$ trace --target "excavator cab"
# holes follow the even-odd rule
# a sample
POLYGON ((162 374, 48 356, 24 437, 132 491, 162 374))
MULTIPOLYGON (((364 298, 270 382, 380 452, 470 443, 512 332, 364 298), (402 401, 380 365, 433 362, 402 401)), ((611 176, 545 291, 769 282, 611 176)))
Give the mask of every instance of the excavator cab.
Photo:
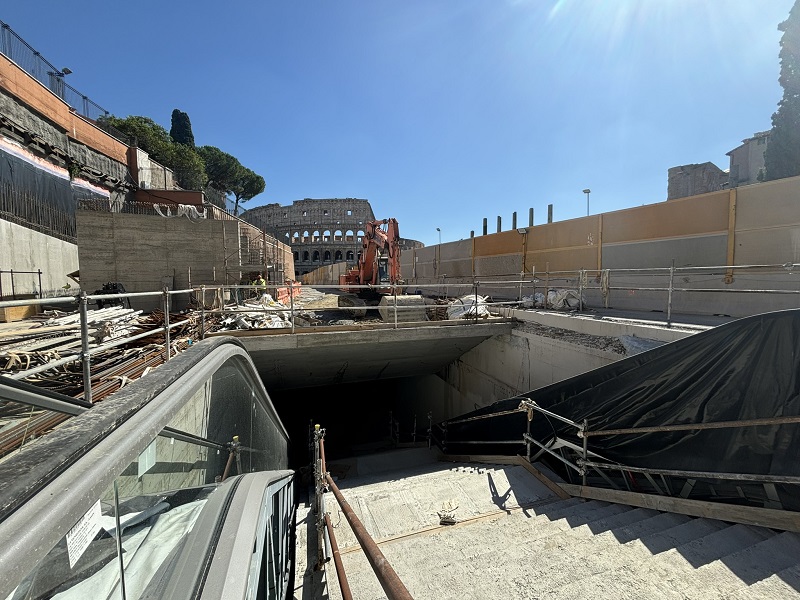
POLYGON ((377 260, 378 272, 377 283, 381 285, 391 285, 391 281, 389 269, 389 261, 388 256, 379 256, 377 260))

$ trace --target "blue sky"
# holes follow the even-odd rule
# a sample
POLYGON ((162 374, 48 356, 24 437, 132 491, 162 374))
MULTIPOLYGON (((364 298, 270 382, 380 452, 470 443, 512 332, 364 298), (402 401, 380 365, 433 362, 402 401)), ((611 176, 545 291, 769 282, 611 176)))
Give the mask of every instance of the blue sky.
POLYGON ((584 188, 591 188, 592 214, 665 200, 668 167, 710 160, 727 169, 726 153, 755 132, 769 129, 781 92, 778 82, 779 23, 786 18, 794 0, 289 0, 213 2, 62 2, 28 0, 3 3, 0 18, 57 67, 70 68, 69 83, 117 116, 146 115, 168 128, 174 107, 189 113, 197 143, 220 147, 266 178, 267 190, 244 207, 309 198, 354 197, 370 199, 377 218, 397 217, 402 236, 434 245, 441 227, 443 242, 466 238, 487 219, 492 233, 499 214, 508 230, 514 210, 525 226, 529 207, 534 208, 536 225, 546 221, 547 205, 552 202, 556 221, 586 215, 584 188))

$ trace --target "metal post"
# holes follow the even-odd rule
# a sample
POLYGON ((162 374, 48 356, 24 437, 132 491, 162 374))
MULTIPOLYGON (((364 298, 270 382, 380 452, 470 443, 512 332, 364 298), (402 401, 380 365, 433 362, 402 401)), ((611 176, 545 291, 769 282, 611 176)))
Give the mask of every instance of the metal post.
POLYGON ((548 308, 549 284, 549 261, 546 264, 546 271, 545 275, 546 283, 546 287, 544 295, 545 296, 544 305, 545 310, 548 308))
POLYGON ((488 222, 487 218, 483 218, 483 220, 482 235, 486 236, 487 234, 488 226, 488 222))
POLYGON ((412 435, 412 442, 415 443, 416 441, 417 421, 417 417, 415 413, 414 416, 413 426, 412 435))
POLYGON ((392 285, 393 290, 394 306, 394 327, 396 330, 398 326, 397 307, 397 290, 396 285, 392 285))
POLYGON ((41 269, 38 269, 38 277, 39 297, 40 299, 43 298, 42 279, 42 273, 41 269))
POLYGON ((290 311, 291 333, 294 334, 295 332, 295 328, 294 305, 293 299, 294 293, 294 283, 290 281, 289 285, 290 305, 290 311))
POLYGON ((115 479, 113 484, 114 504, 116 539, 116 547, 119 563, 120 590, 122 600, 126 600, 125 573, 125 569, 122 542, 122 532, 120 520, 120 515, 119 496, 117 479, 115 479))
POLYGON ((584 463, 582 466, 582 485, 585 486, 587 485, 587 476, 586 471, 587 467, 585 465, 588 459, 588 436, 585 434, 588 430, 588 420, 584 418, 581 431, 583 439, 583 459, 584 463))
POLYGON ((164 330, 166 354, 166 361, 170 360, 170 346, 171 342, 170 338, 169 319, 169 299, 168 288, 165 286, 162 291, 163 295, 164 326, 164 330))
POLYGON ((584 273, 584 269, 581 269, 579 273, 579 303, 578 312, 582 312, 583 302, 583 287, 584 273))
POLYGON ((534 225, 534 210, 533 208, 529 208, 529 227, 533 227, 534 225))
POLYGON ((478 319, 478 286, 479 284, 476 280, 473 285, 474 289, 474 294, 475 302, 474 300, 475 318, 475 322, 477 325, 478 319))
POLYGON ((500 215, 498 215, 497 218, 497 233, 501 233, 502 229, 502 219, 500 215))
POLYGON ((11 282, 12 290, 12 299, 16 300, 15 289, 14 274, 14 270, 12 269, 14 268, 10 269, 11 282))
POLYGON ((88 301, 86 292, 82 291, 79 301, 80 305, 80 318, 81 334, 82 356, 83 379, 84 387, 84 401, 92 403, 91 374, 91 357, 89 351, 88 316, 88 301))
POLYGON ((205 285, 201 285, 201 319, 200 338, 202 341, 205 337, 205 285))
POLYGON ((512 214, 512 229, 517 229, 517 213, 515 210, 512 214))
POLYGON ((667 327, 671 327, 672 298, 673 293, 674 275, 674 259, 672 259, 672 263, 670 268, 669 287, 668 294, 667 317, 667 327))
POLYGON ((429 411, 427 417, 428 415, 429 427, 428 425, 427 436, 428 447, 430 450, 432 438, 432 411, 429 411))

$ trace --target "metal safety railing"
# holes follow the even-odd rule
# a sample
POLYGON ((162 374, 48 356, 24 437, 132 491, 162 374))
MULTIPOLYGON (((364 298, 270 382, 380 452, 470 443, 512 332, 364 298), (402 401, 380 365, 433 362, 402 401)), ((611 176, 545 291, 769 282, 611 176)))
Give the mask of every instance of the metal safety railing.
POLYGON ((346 600, 352 600, 353 596, 344 569, 329 514, 325 509, 324 494, 328 491, 332 492, 348 522, 379 582, 389 600, 412 600, 411 595, 340 491, 327 469, 324 444, 325 430, 315 424, 314 433, 314 454, 315 496, 314 511, 317 521, 317 545, 318 567, 333 558, 342 596, 346 600))
POLYGON ((641 467, 605 460, 589 448, 588 442, 591 437, 618 435, 632 435, 684 431, 697 431, 721 429, 800 424, 800 416, 773 417, 697 423, 685 423, 669 425, 590 430, 588 419, 578 422, 541 407, 534 400, 522 395, 518 408, 488 414, 446 421, 442 426, 443 440, 437 440, 443 447, 447 445, 447 426, 468 422, 500 417, 523 412, 527 413, 527 431, 522 434, 522 439, 500 440, 451 440, 451 444, 525 445, 527 449, 526 456, 529 462, 545 453, 582 477, 582 486, 587 486, 587 476, 590 470, 595 472, 614 488, 619 487, 602 471, 620 471, 630 491, 625 473, 641 473, 659 494, 668 493, 669 487, 663 477, 684 478, 688 480, 702 479, 757 483, 767 485, 775 483, 800 485, 800 476, 718 472, 660 468, 641 467), (582 441, 581 445, 575 444, 554 434, 547 444, 531 436, 531 424, 535 412, 549 419, 554 419, 574 428, 578 439, 582 441), (577 457, 571 460, 557 450, 567 448, 577 457), (664 491, 654 479, 654 475, 661 478, 664 491), (531 446, 536 446, 539 450, 536 455, 532 455, 531 446))
POLYGON ((109 115, 108 111, 65 82, 65 77, 72 72, 65 68, 61 69, 57 68, 32 47, 5 22, 0 21, 0 52, 37 80, 74 109, 84 116, 93 119, 109 115))
MULTIPOLYGON (((667 326, 671 326, 674 301, 678 294, 707 294, 714 293, 729 294, 800 295, 800 263, 697 266, 677 267, 673 265, 669 267, 550 270, 548 266, 544 271, 533 270, 515 275, 498 275, 480 279, 480 286, 488 291, 502 290, 503 297, 516 297, 521 302, 527 297, 536 297, 537 289, 543 296, 539 308, 548 309, 553 307, 547 292, 565 288, 574 292, 571 310, 583 311, 587 304, 587 295, 598 292, 603 308, 609 308, 612 292, 652 292, 664 294, 664 302, 659 306, 650 304, 645 310, 663 310, 666 314, 667 326), (778 276, 797 275, 797 280, 786 287, 731 287, 737 275, 766 275, 769 281, 774 281, 778 276), (718 281, 722 283, 721 287, 689 286, 691 276, 706 276, 714 279, 705 279, 696 283, 706 284, 710 281, 718 281), (663 285, 635 285, 628 282, 632 278, 646 278, 664 279, 663 285), (615 285, 614 281, 619 279, 629 280, 615 285)), ((459 281, 473 277, 450 278, 446 275, 438 275, 436 284, 423 286, 410 280, 409 288, 436 287, 446 293, 459 285, 459 281)))
POLYGON ((83 400, 92 403, 91 374, 92 356, 130 342, 160 334, 164 335, 164 358, 167 362, 172 356, 170 333, 172 329, 190 323, 190 318, 170 324, 170 312, 171 298, 176 295, 193 293, 193 289, 170 290, 165 287, 159 292, 130 292, 110 294, 88 294, 84 292, 77 296, 5 301, 0 302, 0 308, 35 305, 79 304, 81 348, 80 353, 44 363, 36 367, 16 372, 9 376, 11 379, 20 380, 61 366, 80 361, 82 362, 84 393, 83 400), (119 300, 123 298, 146 297, 158 297, 162 298, 162 308, 164 315, 164 326, 131 336, 119 338, 107 343, 90 348, 88 305, 90 301, 103 300, 119 300))

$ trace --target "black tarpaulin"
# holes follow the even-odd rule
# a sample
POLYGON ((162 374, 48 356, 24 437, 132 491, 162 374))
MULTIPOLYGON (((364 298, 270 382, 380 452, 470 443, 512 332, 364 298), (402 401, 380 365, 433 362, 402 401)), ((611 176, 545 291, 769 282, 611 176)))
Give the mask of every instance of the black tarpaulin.
MULTIPOLYGON (((609 429, 755 419, 800 415, 800 309, 769 313, 741 319, 525 394, 540 406, 577 422, 588 419, 590 431, 609 429)), ((633 466, 667 469, 782 475, 800 475, 800 424, 786 424, 696 431, 663 432, 589 437, 589 449, 609 460, 633 466)), ((520 439, 528 424, 524 412, 511 415, 457 424, 448 424, 441 443, 449 453, 474 453, 478 446, 462 444, 458 441, 520 439)), ((574 427, 537 414, 531 424, 531 435, 545 444, 555 435, 581 444, 574 427)), ((459 418, 513 409, 519 405, 520 397, 507 399, 459 418)), ((479 453, 518 453, 521 447, 481 445, 479 453)))

